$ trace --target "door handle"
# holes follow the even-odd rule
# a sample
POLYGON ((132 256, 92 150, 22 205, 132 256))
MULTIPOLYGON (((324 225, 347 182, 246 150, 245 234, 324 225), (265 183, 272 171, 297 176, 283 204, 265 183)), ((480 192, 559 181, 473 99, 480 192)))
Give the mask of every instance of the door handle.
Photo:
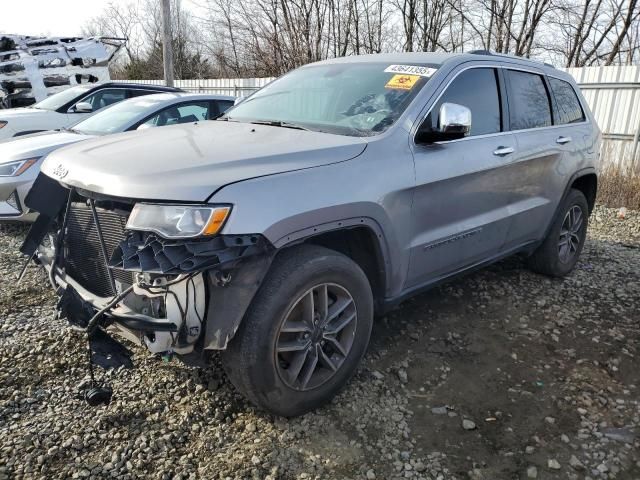
POLYGON ((566 144, 572 141, 572 138, 567 136, 561 136, 557 138, 556 143, 562 145, 566 144))
POLYGON ((510 154, 514 152, 515 151, 513 147, 508 147, 500 146, 495 150, 494 150, 493 154, 497 156, 505 156, 510 154))

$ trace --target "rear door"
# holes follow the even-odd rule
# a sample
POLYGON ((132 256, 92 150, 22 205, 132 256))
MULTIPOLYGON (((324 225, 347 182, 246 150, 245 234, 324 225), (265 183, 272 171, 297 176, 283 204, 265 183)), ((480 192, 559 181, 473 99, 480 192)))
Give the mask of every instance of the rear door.
POLYGON ((517 151, 513 157, 513 167, 517 169, 517 186, 512 204, 513 220, 507 241, 507 248, 512 248, 542 239, 554 215, 570 175, 575 169, 571 167, 571 156, 582 140, 573 136, 570 125, 560 126, 560 116, 548 79, 541 72, 505 69, 504 73, 506 79, 510 129, 514 132, 517 142, 517 151))
POLYGON ((509 204, 512 197, 513 183, 517 180, 508 166, 516 149, 515 137, 506 129, 505 95, 499 69, 481 66, 464 69, 455 75, 431 109, 426 120, 436 116, 442 103, 448 102, 462 105, 471 109, 472 123, 470 136, 459 140, 414 146, 414 155, 416 175, 416 188, 414 196, 411 259, 406 285, 408 289, 422 285, 500 254, 506 239, 510 222, 509 204))

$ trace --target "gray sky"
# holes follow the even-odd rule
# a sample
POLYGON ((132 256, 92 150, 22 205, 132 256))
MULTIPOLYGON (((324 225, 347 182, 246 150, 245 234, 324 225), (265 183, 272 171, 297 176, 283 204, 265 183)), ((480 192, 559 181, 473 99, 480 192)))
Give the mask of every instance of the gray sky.
MULTIPOLYGON (((0 34, 63 36, 73 36, 80 35, 83 27, 89 19, 99 14, 108 3, 125 4, 132 2, 131 0, 0 0, 0 34)), ((189 7, 189 0, 183 2, 183 7, 189 7)))
MULTIPOLYGON (((0 20, 0 33, 24 35, 71 36, 80 35, 83 27, 89 19, 99 14, 109 2, 101 0, 28 0, 13 1, 7 0, 2 2, 0 20)), ((127 3, 127 0, 112 0, 113 3, 127 3)))

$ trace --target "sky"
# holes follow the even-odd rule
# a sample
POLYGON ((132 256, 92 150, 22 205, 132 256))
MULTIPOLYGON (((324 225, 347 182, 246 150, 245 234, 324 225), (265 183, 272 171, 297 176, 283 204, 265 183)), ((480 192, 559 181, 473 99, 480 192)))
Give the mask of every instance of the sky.
MULTIPOLYGON (((0 0, 0 34, 63 36, 77 36, 81 34, 83 28, 91 18, 98 15, 109 3, 124 4, 131 2, 131 0, 0 0)), ((187 6, 188 2, 183 2, 183 6, 187 6)))
MULTIPOLYGON (((83 28, 90 19, 99 14, 109 2, 105 0, 24 0, 19 1, 3 0, 1 9, 0 22, 0 33, 23 35, 70 36, 79 36, 83 28)), ((127 3, 127 0, 111 0, 114 4, 127 3)))

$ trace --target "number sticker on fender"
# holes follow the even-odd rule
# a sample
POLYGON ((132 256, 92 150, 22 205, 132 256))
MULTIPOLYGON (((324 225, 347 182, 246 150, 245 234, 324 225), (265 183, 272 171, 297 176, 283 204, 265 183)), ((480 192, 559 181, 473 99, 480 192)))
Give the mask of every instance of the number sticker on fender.
POLYGON ((391 65, 384 70, 385 73, 407 74, 410 75, 417 75, 425 77, 429 77, 433 75, 437 70, 435 68, 419 66, 405 65, 391 65))

